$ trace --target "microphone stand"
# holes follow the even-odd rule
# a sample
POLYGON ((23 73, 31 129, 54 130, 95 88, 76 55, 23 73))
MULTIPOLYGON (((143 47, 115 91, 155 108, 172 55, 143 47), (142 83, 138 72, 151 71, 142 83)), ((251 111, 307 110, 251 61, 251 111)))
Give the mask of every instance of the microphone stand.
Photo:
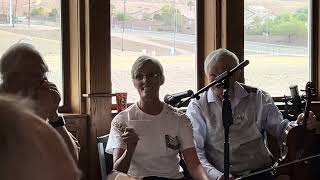
POLYGON ((189 97, 183 101, 180 101, 177 105, 178 108, 183 106, 184 105, 189 101, 194 98, 199 99, 200 97, 199 95, 205 91, 206 91, 212 86, 216 84, 222 84, 223 81, 233 75, 233 73, 240 69, 244 68, 245 66, 249 64, 249 61, 247 60, 245 60, 239 64, 235 67, 229 71, 226 71, 215 78, 215 80, 210 83, 206 86, 199 90, 194 94, 193 94, 189 97))
MULTIPOLYGON (((222 112, 222 118, 223 122, 225 139, 224 142, 224 180, 229 180, 229 167, 230 169, 229 162, 230 162, 229 155, 229 129, 232 124, 233 124, 233 120, 231 104, 229 92, 229 78, 227 78, 222 82, 223 84, 223 96, 222 105, 223 103, 222 112)), ((227 73, 230 73, 228 70, 227 73)))
POLYGON ((224 90, 223 91, 223 101, 222 116, 225 135, 224 148, 224 180, 229 180, 229 160, 230 162, 229 153, 229 129, 233 122, 232 110, 231 105, 229 91, 229 79, 233 74, 233 73, 249 64, 249 60, 245 60, 239 64, 234 68, 230 70, 228 70, 216 77, 214 81, 210 83, 206 86, 185 100, 177 104, 177 107, 181 107, 193 98, 200 99, 199 93, 200 94, 205 91, 206 91, 212 86, 216 84, 220 84, 223 85, 224 90))

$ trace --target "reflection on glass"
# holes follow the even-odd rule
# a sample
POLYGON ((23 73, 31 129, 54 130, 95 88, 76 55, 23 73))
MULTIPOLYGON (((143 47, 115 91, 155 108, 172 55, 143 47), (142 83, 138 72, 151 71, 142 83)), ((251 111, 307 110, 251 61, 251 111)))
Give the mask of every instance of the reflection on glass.
POLYGON ((164 67, 165 78, 165 82, 160 91, 160 97, 164 97, 165 94, 171 94, 190 89, 195 91, 196 87, 195 60, 196 44, 195 24, 196 20, 196 14, 195 10, 196 0, 172 0, 168 1, 160 0, 111 0, 111 23, 112 69, 112 88, 113 92, 128 92, 128 102, 134 102, 138 100, 138 94, 132 83, 132 79, 130 74, 131 66, 138 56, 145 54, 153 57, 159 60, 164 67))
POLYGON ((245 59, 250 60, 250 64, 245 69, 245 82, 247 84, 259 87, 268 92, 273 96, 277 96, 290 95, 289 90, 289 86, 295 84, 302 88, 310 78, 309 74, 310 70, 309 65, 309 40, 308 36, 309 30, 309 0, 294 0, 290 1, 290 6, 288 1, 278 0, 268 1, 270 0, 245 0, 244 13, 244 24, 245 40, 244 44, 245 52, 245 59))

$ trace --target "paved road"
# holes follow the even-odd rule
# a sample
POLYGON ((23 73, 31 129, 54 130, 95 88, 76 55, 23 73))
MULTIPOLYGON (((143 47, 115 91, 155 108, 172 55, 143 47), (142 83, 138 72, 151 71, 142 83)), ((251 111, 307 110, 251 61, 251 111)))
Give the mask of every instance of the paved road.
MULTIPOLYGON (((245 41, 244 44, 245 51, 255 53, 275 55, 299 56, 307 56, 308 54, 308 47, 290 46, 274 44, 264 43, 249 41, 245 41)), ((181 42, 189 44, 193 44, 192 45, 196 43, 196 36, 194 35, 178 33, 174 33, 174 32, 171 33, 159 31, 149 31, 141 30, 125 29, 124 31, 127 38, 138 38, 157 39, 172 42, 175 36, 176 43, 177 42, 181 42)), ((113 28, 111 33, 117 34, 121 33, 122 29, 117 28, 113 28)))

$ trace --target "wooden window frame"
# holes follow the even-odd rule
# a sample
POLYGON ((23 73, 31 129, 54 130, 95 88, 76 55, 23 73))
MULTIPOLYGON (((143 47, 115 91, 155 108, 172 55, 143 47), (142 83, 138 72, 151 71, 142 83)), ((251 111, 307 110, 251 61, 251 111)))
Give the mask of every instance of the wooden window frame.
POLYGON ((64 91, 63 96, 63 105, 59 107, 59 112, 68 112, 70 105, 70 84, 68 76, 69 76, 70 72, 70 50, 69 41, 70 43, 69 34, 69 6, 69 2, 67 1, 61 0, 61 21, 62 49, 62 63, 63 91, 64 91))
POLYGON ((80 15, 83 10, 82 4, 80 0, 73 1, 61 0, 61 18, 62 52, 62 63, 63 89, 64 93, 63 100, 63 105, 59 108, 59 112, 64 113, 69 113, 78 114, 82 112, 81 107, 81 87, 85 82, 83 76, 86 74, 81 74, 81 67, 82 69, 85 61, 80 59, 84 57, 84 52, 81 50, 83 46, 84 32, 83 28, 85 23, 80 22, 85 18, 80 18, 80 15))
MULTIPOLYGON (((205 45, 204 40, 205 36, 204 35, 205 31, 204 20, 205 12, 204 10, 205 6, 205 2, 202 0, 196 0, 196 26, 197 24, 196 31, 196 42, 197 46, 196 51, 196 60, 195 64, 196 72, 196 86, 197 90, 201 89, 205 85, 204 66, 205 53, 204 48, 205 45)), ((117 105, 112 103, 111 110, 115 110, 117 109, 117 105)), ((130 105, 134 102, 129 102, 128 105, 130 105)))
MULTIPOLYGON (((220 48, 226 48, 232 51, 238 56, 240 61, 244 61, 244 31, 242 30, 244 25, 244 2, 242 1, 219 0, 213 1, 208 0, 204 0, 204 9, 205 13, 204 20, 204 41, 202 46, 204 50, 204 57, 212 51, 212 50, 220 48), (211 26, 210 23, 214 23, 211 26), (211 10, 212 12, 207 12, 211 10), (214 35, 212 39, 212 34, 214 35)), ((311 16, 310 35, 310 79, 314 84, 316 91, 316 97, 313 99, 316 101, 320 101, 320 74, 319 70, 320 58, 320 53, 319 40, 320 34, 319 30, 320 18, 320 4, 318 0, 310 0, 310 11, 311 16)), ((205 74, 202 67, 202 69, 198 69, 199 72, 198 75, 203 77, 205 80, 205 74)), ((198 81, 200 85, 204 86, 206 82, 200 79, 198 81)), ((282 97, 273 97, 275 101, 282 101, 282 97)), ((242 72, 241 78, 240 82, 244 82, 244 73, 242 72)), ((198 65, 204 62, 198 59, 198 65)), ((201 65, 197 66, 200 67, 201 65)))

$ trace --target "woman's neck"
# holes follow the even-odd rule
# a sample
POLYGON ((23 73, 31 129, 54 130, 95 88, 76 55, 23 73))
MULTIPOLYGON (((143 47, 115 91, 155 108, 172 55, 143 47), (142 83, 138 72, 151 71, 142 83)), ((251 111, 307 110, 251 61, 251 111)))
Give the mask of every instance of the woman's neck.
POLYGON ((137 104, 140 109, 144 112, 151 115, 156 115, 161 113, 163 108, 163 104, 159 99, 155 100, 150 100, 144 101, 146 100, 141 99, 137 104))

